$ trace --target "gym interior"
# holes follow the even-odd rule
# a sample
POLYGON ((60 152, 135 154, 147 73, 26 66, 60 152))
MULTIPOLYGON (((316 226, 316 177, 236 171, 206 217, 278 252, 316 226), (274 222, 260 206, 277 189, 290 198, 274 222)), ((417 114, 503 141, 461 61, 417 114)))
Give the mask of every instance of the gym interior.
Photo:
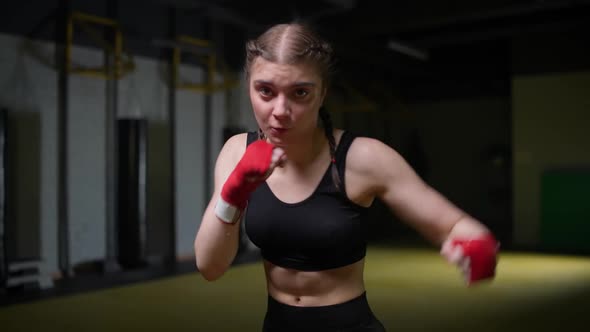
POLYGON ((426 182, 491 229, 502 243, 495 280, 466 288, 459 271, 442 260, 437 249, 377 201, 371 208, 369 243, 365 272, 366 290, 375 312, 389 331, 545 331, 589 329, 590 296, 590 1, 434 1, 390 2, 345 0, 253 1, 173 0, 23 0, 5 3, 0 31, 0 331, 110 331, 149 330, 190 331, 260 331, 267 297, 259 250, 242 231, 238 254, 230 270, 217 282, 204 281, 196 268, 193 242, 203 213, 211 197, 216 156, 227 139, 237 133, 256 130, 243 71, 245 42, 273 24, 298 20, 309 21, 333 43, 339 62, 326 103, 335 126, 381 140, 399 152, 426 182))

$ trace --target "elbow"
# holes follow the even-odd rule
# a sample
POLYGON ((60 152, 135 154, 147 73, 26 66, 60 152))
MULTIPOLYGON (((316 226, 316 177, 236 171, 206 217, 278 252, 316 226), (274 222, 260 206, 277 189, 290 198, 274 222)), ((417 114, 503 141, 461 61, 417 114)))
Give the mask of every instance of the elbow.
POLYGON ((203 278, 208 281, 214 281, 218 279, 225 273, 226 269, 226 268, 221 267, 214 264, 201 264, 197 259, 197 267, 198 271, 203 278))
POLYGON ((214 281, 218 279, 229 269, 231 262, 224 258, 224 255, 217 255, 210 249, 206 247, 203 247, 203 242, 199 247, 199 243, 195 238, 194 246, 196 265, 198 272, 202 275, 205 280, 210 281, 214 281))
POLYGON ((204 256, 199 254, 199 251, 195 250, 195 254, 196 266, 198 271, 205 280, 210 281, 214 281, 220 278, 224 274, 228 267, 218 262, 211 257, 204 256))
POLYGON ((201 273, 201 274, 205 280, 211 282, 215 281, 220 278, 223 274, 209 274, 201 273))

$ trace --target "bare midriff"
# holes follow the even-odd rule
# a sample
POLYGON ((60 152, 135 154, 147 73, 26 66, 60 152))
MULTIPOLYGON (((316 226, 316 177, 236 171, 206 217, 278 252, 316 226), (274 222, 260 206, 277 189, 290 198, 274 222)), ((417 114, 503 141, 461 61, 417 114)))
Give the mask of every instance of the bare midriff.
POLYGON ((268 261, 264 260, 264 265, 267 281, 267 286, 269 295, 279 302, 294 306, 321 306, 332 305, 342 303, 362 295, 365 290, 363 278, 364 259, 349 265, 333 269, 318 271, 302 271, 280 267, 273 264, 268 261))

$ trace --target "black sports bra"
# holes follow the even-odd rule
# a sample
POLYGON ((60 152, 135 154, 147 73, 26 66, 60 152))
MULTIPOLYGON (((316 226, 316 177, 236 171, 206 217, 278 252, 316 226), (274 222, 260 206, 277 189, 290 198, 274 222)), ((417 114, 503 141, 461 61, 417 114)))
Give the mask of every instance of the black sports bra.
MULTIPOLYGON (((338 190, 333 182, 329 165, 327 165, 327 170, 313 194, 301 202, 291 204, 280 201, 272 192, 266 182, 262 183, 250 197, 244 221, 246 232, 252 242, 259 247, 263 258, 278 266, 305 271, 314 271, 330 269, 345 266, 361 260, 366 255, 367 233, 367 224, 364 220, 368 209, 349 200, 346 195, 344 189, 338 190)), ((336 149, 335 157, 342 188, 345 186, 344 177, 346 154, 355 137, 348 132, 344 132, 336 149)), ((257 133, 248 133, 248 145, 257 139, 257 133)))

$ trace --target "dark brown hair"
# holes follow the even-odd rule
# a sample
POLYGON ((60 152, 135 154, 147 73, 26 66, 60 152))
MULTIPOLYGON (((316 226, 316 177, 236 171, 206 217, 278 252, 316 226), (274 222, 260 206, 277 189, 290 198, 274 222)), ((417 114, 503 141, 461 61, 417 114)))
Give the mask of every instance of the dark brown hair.
MULTIPOLYGON (((248 41, 246 45, 246 59, 245 68, 246 78, 249 79, 251 67, 256 59, 260 57, 270 62, 281 64, 287 64, 310 63, 316 67, 322 80, 322 89, 327 89, 331 80, 334 64, 333 50, 330 44, 324 40, 310 27, 302 23, 293 23, 289 24, 278 24, 267 30, 256 39, 248 41)), ((330 153, 332 165, 331 170, 333 181, 337 188, 340 189, 341 184, 335 159, 336 145, 330 113, 322 106, 319 111, 319 115, 322 122, 325 134, 329 143, 330 153)), ((263 138, 263 132, 259 128, 259 137, 263 138)))

